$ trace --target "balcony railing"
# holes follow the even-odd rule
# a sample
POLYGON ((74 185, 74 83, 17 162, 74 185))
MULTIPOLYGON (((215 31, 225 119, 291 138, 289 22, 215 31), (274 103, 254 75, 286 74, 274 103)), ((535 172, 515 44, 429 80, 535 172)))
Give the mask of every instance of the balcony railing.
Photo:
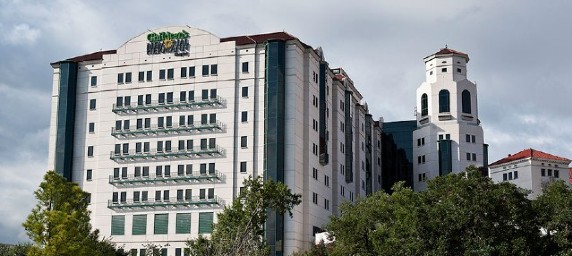
POLYGON ((210 207, 223 204, 223 201, 216 196, 209 198, 201 198, 197 196, 195 196, 188 198, 180 198, 172 197, 166 200, 140 200, 136 201, 131 199, 123 201, 117 201, 115 202, 111 200, 108 201, 108 208, 113 209, 123 210, 134 209, 142 209, 165 208, 170 207, 179 208, 200 207, 204 206, 206 207, 210 207))
POLYGON ((139 104, 138 102, 127 104, 123 104, 119 106, 113 103, 112 111, 117 114, 123 115, 124 114, 133 114, 149 112, 165 112, 174 110, 187 109, 205 109, 220 108, 225 106, 226 100, 220 97, 210 98, 206 99, 200 98, 196 98, 192 100, 182 101, 166 101, 162 102, 156 101, 152 101, 148 104, 144 103, 139 104))
POLYGON ((127 153, 123 152, 118 152, 110 151, 110 159, 116 162, 141 162, 155 160, 160 160, 169 159, 173 160, 182 159, 201 158, 214 157, 222 157, 224 154, 224 149, 218 146, 206 148, 202 147, 195 147, 191 149, 181 150, 173 150, 175 151, 167 150, 157 151, 157 150, 146 152, 136 152, 135 150, 131 150, 127 153))
POLYGON ((143 184, 170 183, 192 183, 213 182, 222 181, 222 174, 218 171, 212 171, 208 170, 203 174, 188 174, 180 175, 176 174, 176 172, 174 176, 164 175, 158 176, 154 173, 148 176, 138 176, 130 175, 125 177, 121 177, 109 176, 109 183, 115 185, 121 186, 125 186, 143 184))
POLYGON ((134 130, 128 129, 122 129, 118 130, 113 127, 112 130, 111 135, 117 138, 136 137, 156 136, 174 134, 188 134, 199 133, 203 134, 210 133, 223 132, 225 127, 223 123, 218 121, 214 123, 205 123, 197 122, 191 125, 180 126, 176 127, 170 126, 164 126, 160 127, 156 125, 147 128, 135 129, 134 130))

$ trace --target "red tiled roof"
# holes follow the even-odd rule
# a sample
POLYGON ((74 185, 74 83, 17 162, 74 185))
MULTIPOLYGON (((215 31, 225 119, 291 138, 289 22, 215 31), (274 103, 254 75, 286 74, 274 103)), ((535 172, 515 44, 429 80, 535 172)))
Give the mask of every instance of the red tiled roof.
POLYGON ((529 148, 521 151, 513 155, 510 155, 491 164, 488 166, 493 166, 521 159, 531 158, 547 160, 566 161, 572 161, 569 159, 553 155, 537 150, 529 148))
POLYGON ((347 76, 345 76, 342 74, 335 74, 334 79, 341 81, 346 77, 347 76))
POLYGON ((223 38, 220 39, 221 42, 234 41, 236 42, 236 45, 245 45, 259 43, 264 43, 265 41, 272 40, 293 40, 297 39, 297 38, 285 32, 276 32, 272 33, 252 35, 239 36, 223 38))
POLYGON ((442 48, 437 52, 433 54, 426 57, 426 58, 435 55, 435 56, 440 55, 446 55, 453 54, 460 55, 466 58, 468 62, 469 59, 468 54, 445 47, 446 48, 442 48))
MULTIPOLYGON (((116 52, 116 50, 108 50, 104 51, 100 51, 87 54, 67 59, 64 61, 82 62, 84 61, 101 60, 103 59, 103 55, 111 54, 115 54, 116 52)), ((51 64, 56 64, 62 61, 59 61, 51 64)))

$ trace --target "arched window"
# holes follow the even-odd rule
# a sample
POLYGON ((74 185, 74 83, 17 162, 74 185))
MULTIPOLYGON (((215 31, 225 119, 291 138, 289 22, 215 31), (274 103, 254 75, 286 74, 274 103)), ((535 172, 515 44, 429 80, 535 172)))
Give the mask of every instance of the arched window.
POLYGON ((450 95, 448 90, 441 90, 439 93, 439 113, 448 112, 450 112, 450 95))
POLYGON ((427 94, 424 93, 421 98, 421 115, 423 116, 427 116, 428 114, 428 99, 427 94))
POLYGON ((469 91, 468 90, 464 90, 462 93, 462 113, 472 114, 471 113, 471 95, 469 91))

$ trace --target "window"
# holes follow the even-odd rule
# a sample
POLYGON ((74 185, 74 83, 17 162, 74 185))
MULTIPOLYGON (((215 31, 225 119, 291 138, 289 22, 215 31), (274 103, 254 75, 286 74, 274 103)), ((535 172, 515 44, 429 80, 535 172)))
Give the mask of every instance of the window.
POLYGON ((476 143, 476 136, 475 135, 471 135, 471 141, 472 143, 476 143))
POLYGON ((159 72, 159 79, 161 80, 165 80, 165 74, 166 76, 165 72, 166 73, 164 69, 161 69, 159 72))
POLYGON ((126 74, 125 72, 125 83, 131 83, 132 81, 132 74, 131 72, 127 72, 126 74))
POLYGON ((120 84, 122 84, 124 81, 124 77, 123 73, 118 73, 117 79, 117 83, 120 84))
POLYGON ((554 170, 554 176, 555 178, 559 178, 559 170, 554 170))
POLYGON ((243 111, 241 114, 241 121, 243 122, 247 122, 248 113, 247 111, 243 111))
POLYGON ((133 215, 132 230, 132 235, 145 235, 146 233, 147 215, 145 214, 141 215, 133 215))
POLYGON ((97 85, 97 76, 91 76, 90 81, 91 79, 90 84, 92 87, 98 86, 97 85))
POLYGON ((514 171, 514 176, 513 174, 514 179, 518 179, 518 171, 514 171))
POLYGON ((207 65, 203 65, 202 68, 202 76, 208 76, 209 72, 209 66, 207 65))
POLYGON ((248 97, 248 87, 244 86, 243 88, 242 86, 242 97, 244 97, 244 98, 248 97))
POLYGON ((90 99, 89 104, 90 111, 91 110, 95 110, 96 108, 96 99, 90 99))
POLYGON ((87 181, 91 181, 92 179, 92 169, 87 169, 86 172, 86 179, 87 181))
POLYGON ((462 95, 462 113, 464 113, 471 114, 471 96, 469 91, 467 90, 463 90, 462 95))
POLYGON ((117 216, 112 216, 111 221, 111 235, 124 235, 125 225, 125 216, 123 215, 115 215, 117 216))
POLYGON ((428 98, 427 94, 424 93, 421 98, 421 115, 423 116, 427 116, 428 114, 428 98))
POLYGON ((315 168, 313 168, 313 170, 312 177, 317 180, 318 178, 318 170, 315 168))
POLYGON ((152 81, 152 71, 147 71, 147 74, 146 81, 152 81))
POLYGON ((462 72, 461 68, 457 68, 457 72, 459 73, 463 73, 462 72))
POLYGON ((503 176, 503 181, 507 181, 508 180, 508 176, 507 173, 504 173, 503 176))
POLYGON ((195 77, 195 68, 194 66, 190 66, 189 69, 189 77, 195 77))
POLYGON ((449 91, 447 90, 441 90, 439 93, 439 113, 450 112, 449 91))
POLYGON ((217 64, 212 64, 211 67, 211 75, 217 75, 218 73, 218 68, 217 64))
POLYGON ((143 82, 145 79, 145 73, 144 71, 140 71, 139 73, 138 71, 138 80, 139 82, 143 82))
POLYGON ((477 153, 472 153, 472 161, 477 161, 476 154, 477 153))
POLYGON ((544 176, 542 177, 546 176, 546 174, 545 169, 541 169, 541 176, 544 176))
POLYGON ((154 234, 167 234, 168 232, 168 214, 155 214, 154 223, 154 234))
POLYGON ((146 94, 145 97, 145 103, 146 105, 150 105, 152 104, 151 95, 152 94, 146 94))
POLYGON ((88 132, 90 133, 94 133, 95 131, 95 123, 89 123, 88 128, 88 132))
POLYGON ((93 150, 94 152, 94 147, 92 146, 88 146, 87 152, 87 156, 89 157, 93 157, 94 154, 93 150))
POLYGON ((324 178, 324 185, 327 187, 331 186, 330 185, 330 177, 327 175, 325 175, 324 178))
POLYGON ((445 73, 446 71, 447 73, 447 68, 442 68, 441 71, 445 73))
POLYGON ((466 160, 469 161, 471 160, 471 153, 466 153, 466 160))
POLYGON ((466 134, 466 142, 468 142, 468 144, 471 140, 471 136, 468 134, 466 134))
POLYGON ((240 172, 242 173, 246 173, 247 169, 247 162, 245 161, 241 162, 240 163, 240 172))
POLYGON ((551 177, 552 175, 552 169, 548 169, 547 172, 547 176, 551 177))
POLYGON ((318 194, 314 192, 312 192, 312 196, 313 196, 312 200, 314 204, 318 204, 318 194))
POLYGON ((169 80, 173 80, 174 78, 174 70, 175 69, 171 68, 167 70, 167 79, 169 80))
POLYGON ((214 216, 213 212, 202 212, 200 213, 199 214, 198 233, 201 234, 210 233, 212 232, 213 214, 214 216))
POLYGON ((330 208, 330 203, 328 199, 324 199, 324 206, 326 210, 329 210, 330 208))
POLYGON ((187 76, 187 68, 185 67, 181 67, 180 72, 181 79, 182 78, 186 78, 187 76))
POLYGON ((247 62, 243 62, 242 65, 242 72, 244 73, 248 73, 249 71, 249 63, 247 62))
POLYGON ((247 136, 241 136, 241 148, 247 148, 247 136))
POLYGON ((217 89, 211 89, 210 92, 210 98, 212 99, 216 99, 217 97, 217 89))
POLYGON ((177 213, 176 216, 175 233, 178 234, 190 234, 191 226, 191 213, 177 213))

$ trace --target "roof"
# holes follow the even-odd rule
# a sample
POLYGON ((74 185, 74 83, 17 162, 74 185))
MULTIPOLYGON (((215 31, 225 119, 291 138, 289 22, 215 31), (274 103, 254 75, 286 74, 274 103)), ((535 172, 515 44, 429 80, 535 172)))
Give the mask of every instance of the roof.
POLYGON ((488 166, 493 166, 502 164, 510 162, 517 160, 531 158, 546 160, 565 161, 566 161, 570 162, 571 160, 566 158, 557 156, 550 154, 537 150, 530 148, 521 151, 513 155, 510 155, 491 164, 488 166))
POLYGON ((235 41, 236 45, 260 44, 270 40, 281 40, 285 41, 292 40, 298 40, 303 46, 307 48, 311 48, 312 47, 302 42, 294 36, 286 32, 275 32, 271 33, 261 34, 249 35, 239 36, 223 38, 220 39, 220 42, 235 41))
MULTIPOLYGON (((118 51, 114 50, 107 50, 105 51, 100 51, 75 57, 66 59, 65 61, 81 62, 86 61, 101 60, 103 59, 103 55, 114 54, 118 51)), ((57 61, 59 62, 51 63, 52 64, 56 64, 64 61, 57 61)))
POLYGON ((459 55, 467 59, 467 63, 469 60, 468 54, 452 49, 451 49, 446 46, 445 48, 442 48, 437 52, 426 57, 424 58, 432 57, 430 56, 448 55, 454 54, 455 55, 459 55))

